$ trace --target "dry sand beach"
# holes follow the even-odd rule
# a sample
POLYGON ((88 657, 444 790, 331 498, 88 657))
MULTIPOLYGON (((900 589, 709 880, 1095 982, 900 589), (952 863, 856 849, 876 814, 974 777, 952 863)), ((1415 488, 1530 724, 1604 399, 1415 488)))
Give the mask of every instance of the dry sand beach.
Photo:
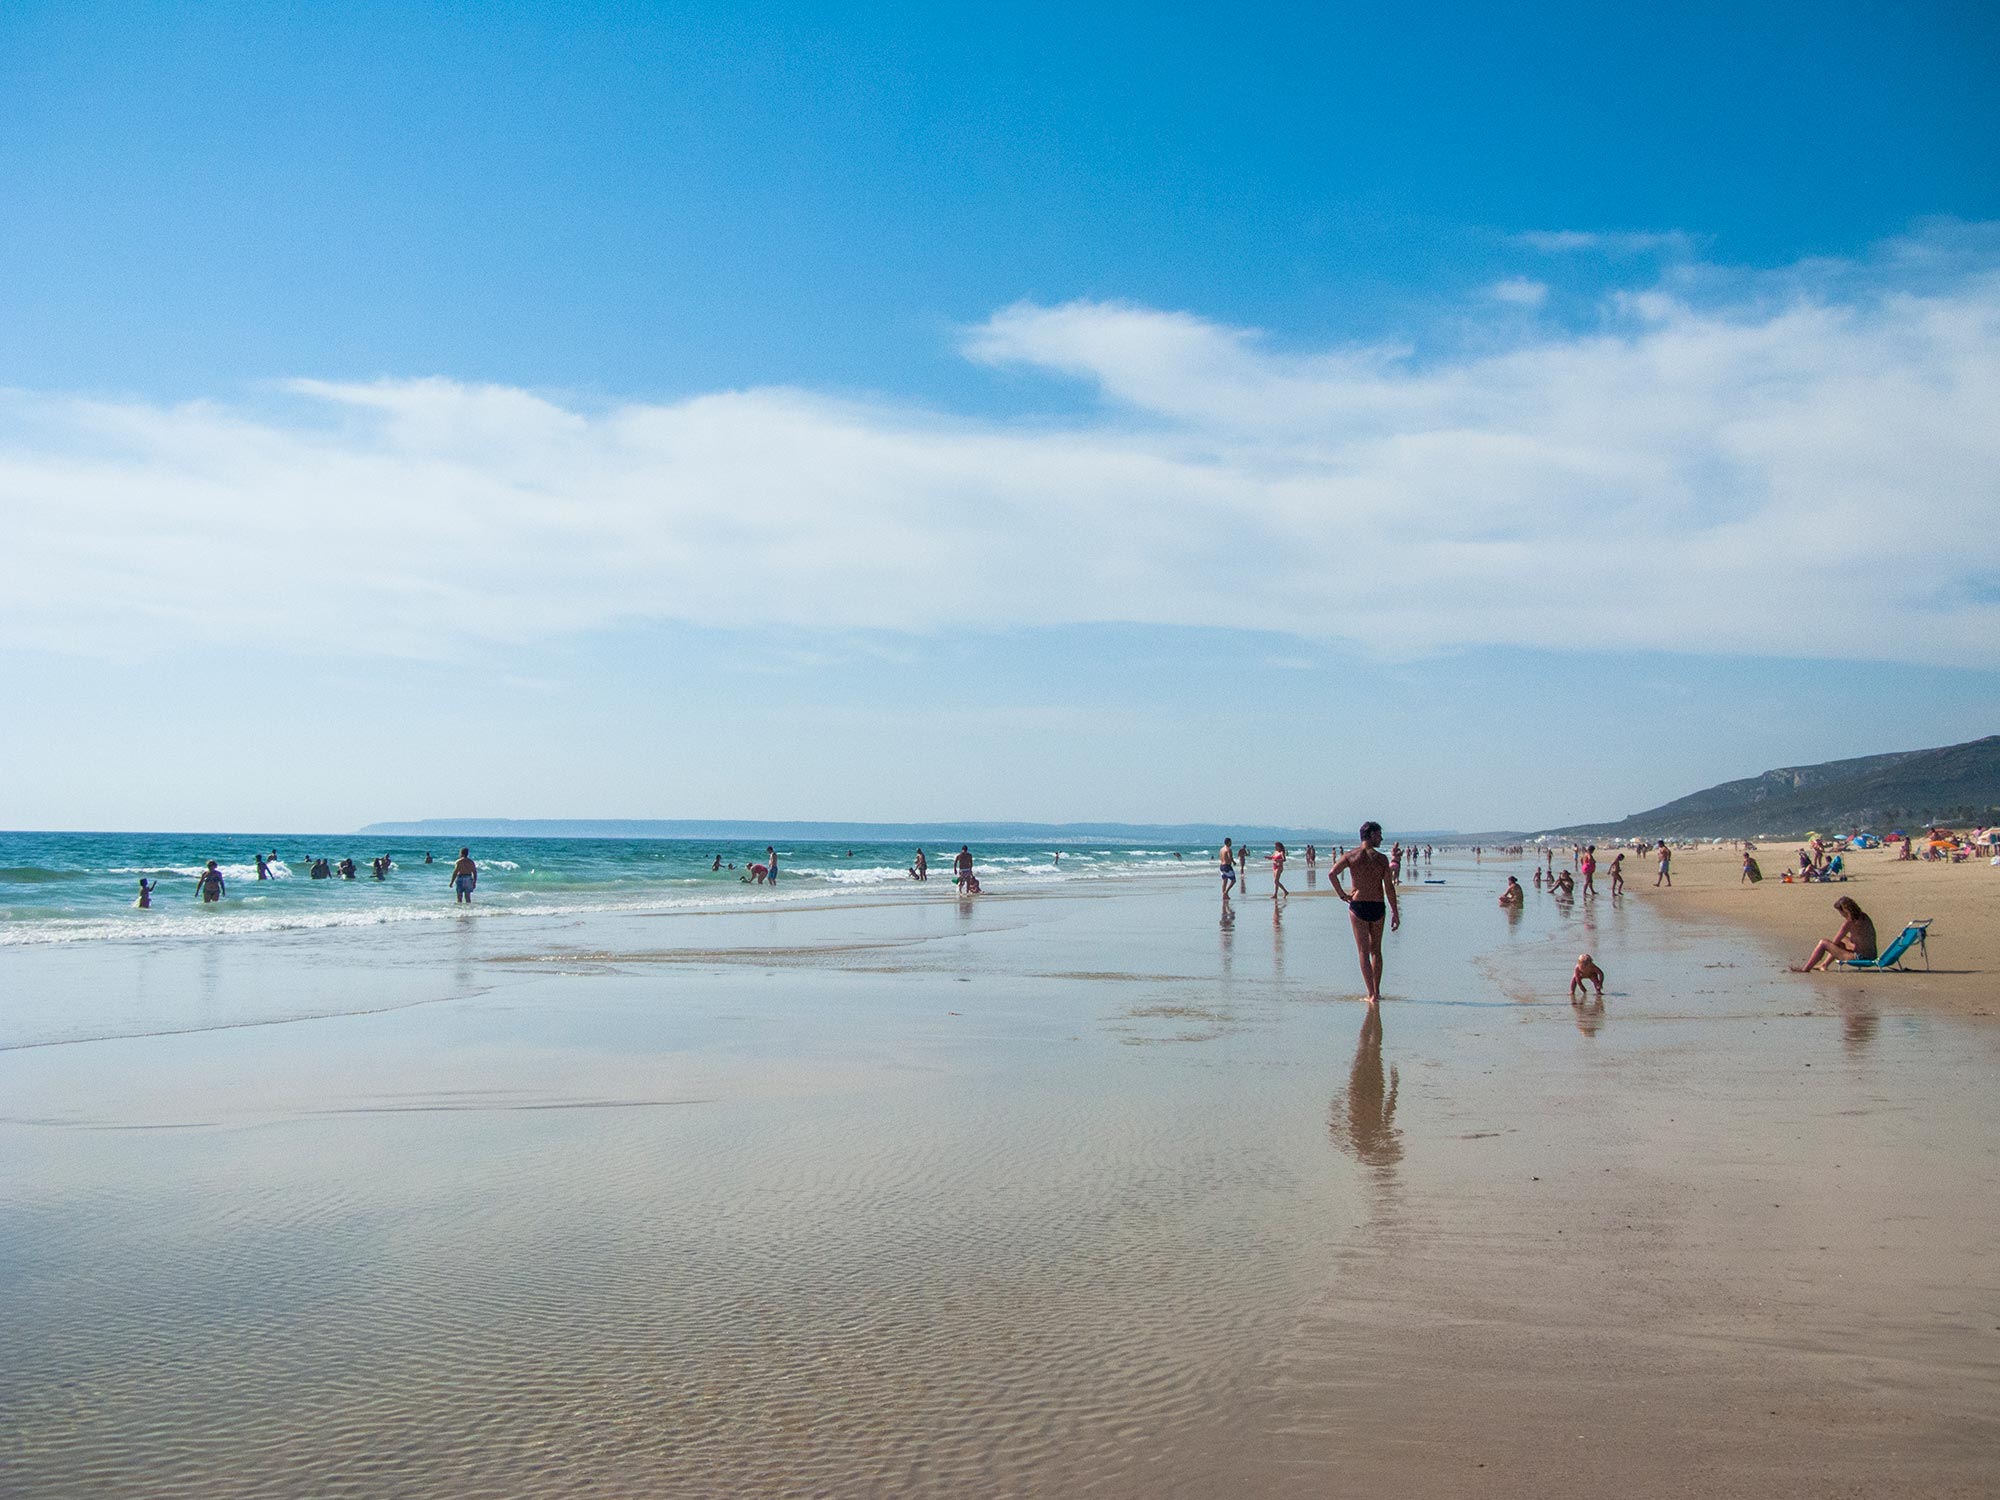
POLYGON ((1792 862, 1796 846, 1772 841, 1755 851, 1767 878, 1751 886, 1740 882, 1741 845, 1680 851, 1675 854, 1672 893, 1652 891, 1650 862, 1641 859, 1632 871, 1648 897, 1660 897, 1663 911, 1689 911, 1725 918, 1751 929, 1797 963, 1840 925, 1831 903, 1840 896, 1852 896, 1874 919, 1884 947, 1911 918, 1933 918, 1929 970, 1915 952, 1907 959, 1915 972, 1841 976, 1843 991, 1875 996, 1896 1006, 1916 1005, 1955 1014, 1989 1016, 2000 1003, 2000 874, 1983 856, 1959 864, 1899 859, 1894 849, 1849 851, 1845 858, 1849 880, 1836 884, 1782 884, 1778 873, 1792 862))
MULTIPOLYGON (((1191 876, 968 902, 922 892, 736 913, 444 924, 441 929, 0 952, 0 1338, 0 1490, 10 1496, 1103 1495, 1990 1495, 2000 1481, 2000 1134, 1991 1105, 2000 1031, 1972 1016, 1982 976, 1789 976, 1778 960, 1832 892, 1728 888, 1685 856, 1677 890, 1561 907, 1536 891, 1512 919, 1492 899, 1511 862, 1439 861, 1440 885, 1410 887, 1377 1030, 1357 993, 1345 911, 1301 874, 1283 912, 1254 896, 1219 924, 1211 882, 1191 876), (1602 1008, 1565 999, 1569 963, 1588 947, 1611 976, 1602 1008)), ((1967 934, 1986 870, 1885 870, 1847 887, 1891 924, 1914 899, 1938 916, 1938 969, 1975 969, 1967 934)))

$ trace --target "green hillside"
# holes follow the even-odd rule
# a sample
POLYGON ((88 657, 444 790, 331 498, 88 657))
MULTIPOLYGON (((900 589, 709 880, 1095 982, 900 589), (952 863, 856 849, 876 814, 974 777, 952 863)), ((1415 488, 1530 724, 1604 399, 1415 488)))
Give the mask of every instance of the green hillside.
POLYGON ((1955 826, 2000 821, 2000 734, 1962 744, 1779 769, 1712 787, 1613 823, 1585 824, 1547 831, 1552 834, 1614 841, 1631 838, 1794 836, 1810 831, 1843 832, 1855 828, 1882 833, 1898 826, 1913 831, 1933 822, 1955 826))

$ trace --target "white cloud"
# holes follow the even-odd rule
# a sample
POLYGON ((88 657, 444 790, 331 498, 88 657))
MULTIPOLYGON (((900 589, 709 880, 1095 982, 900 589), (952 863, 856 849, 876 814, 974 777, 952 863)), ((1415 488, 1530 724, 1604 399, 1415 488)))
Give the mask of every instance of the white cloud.
POLYGON ((1181 314, 1103 303, 1009 307, 967 335, 971 358, 1065 374, 1093 384, 1102 410, 1063 424, 958 421, 929 411, 770 388, 592 410, 525 391, 434 380, 297 384, 280 403, 162 405, 16 393, 0 396, 0 631, 12 643, 102 652, 165 635, 314 652, 429 654, 647 619, 840 632, 1103 622, 1249 626, 1399 653, 1491 642, 2000 664, 2000 423, 2000 256, 1906 289, 1893 254, 1817 290, 1740 290, 1722 305, 1655 288, 1580 335, 1537 331, 1502 349, 1418 362, 1396 347, 1279 353, 1257 334, 1181 314))
POLYGON ((1526 307, 1538 307, 1546 300, 1549 289, 1546 283, 1523 277, 1514 277, 1501 280, 1488 288, 1488 295, 1495 300, 1508 304, 1526 307))

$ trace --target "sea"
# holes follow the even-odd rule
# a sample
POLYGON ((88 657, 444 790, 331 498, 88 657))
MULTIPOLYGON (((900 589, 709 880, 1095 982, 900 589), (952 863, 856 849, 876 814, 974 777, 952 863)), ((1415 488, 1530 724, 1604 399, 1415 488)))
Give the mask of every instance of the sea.
MULTIPOLYGON (((952 859, 963 840, 942 827, 933 838, 884 843, 791 842, 778 845, 779 882, 754 884, 748 867, 765 859, 763 844, 687 839, 521 837, 472 841, 480 875, 471 911, 452 899, 448 876, 460 844, 411 838, 324 834, 0 832, 0 946, 101 941, 125 942, 455 920, 791 903, 851 897, 912 885, 911 867, 919 846, 930 860, 930 881, 950 888, 952 859), (223 900, 201 903, 195 881, 211 859, 226 878, 223 900), (344 857, 355 864, 355 878, 310 879, 315 858, 337 867, 344 857), (141 879, 158 883, 149 910, 136 906, 141 879), (390 859, 385 878, 375 879, 371 862, 383 855, 390 859), (265 855, 270 879, 257 879, 256 856, 265 855)), ((1213 851, 1203 844, 1051 843, 972 844, 976 872, 985 890, 996 893, 1211 869, 1213 851)))

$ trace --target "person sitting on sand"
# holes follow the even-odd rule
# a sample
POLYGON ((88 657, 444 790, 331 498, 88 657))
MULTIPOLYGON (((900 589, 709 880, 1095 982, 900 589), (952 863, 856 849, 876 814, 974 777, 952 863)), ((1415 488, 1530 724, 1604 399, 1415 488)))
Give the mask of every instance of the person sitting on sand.
POLYGON ((1834 962, 1852 959, 1874 959, 1877 955, 1877 935, 1871 918, 1849 897, 1841 897, 1834 902, 1834 909, 1843 916, 1843 924, 1833 938, 1819 940, 1805 966, 1794 966, 1791 972, 1808 973, 1828 967, 1834 962))
POLYGON ((1523 907, 1525 900, 1525 893, 1516 876, 1508 875, 1506 889, 1498 897, 1498 903, 1503 907, 1516 908, 1523 907))
POLYGON ((1579 956, 1570 980, 1570 998, 1574 1004, 1581 998, 1586 984, 1594 986, 1597 999, 1602 1001, 1605 975, 1589 953, 1584 953, 1579 956))
POLYGON ((197 889, 201 900, 204 904, 218 902, 224 894, 225 882, 216 861, 211 859, 197 878, 197 889))
POLYGON ((476 863, 469 854, 469 847, 462 847, 458 858, 452 868, 450 882, 455 894, 455 904, 472 904, 473 893, 476 888, 478 872, 476 863))
POLYGON ((1760 867, 1754 855, 1746 852, 1744 856, 1740 874, 1739 883, 1759 883, 1763 878, 1760 867))

